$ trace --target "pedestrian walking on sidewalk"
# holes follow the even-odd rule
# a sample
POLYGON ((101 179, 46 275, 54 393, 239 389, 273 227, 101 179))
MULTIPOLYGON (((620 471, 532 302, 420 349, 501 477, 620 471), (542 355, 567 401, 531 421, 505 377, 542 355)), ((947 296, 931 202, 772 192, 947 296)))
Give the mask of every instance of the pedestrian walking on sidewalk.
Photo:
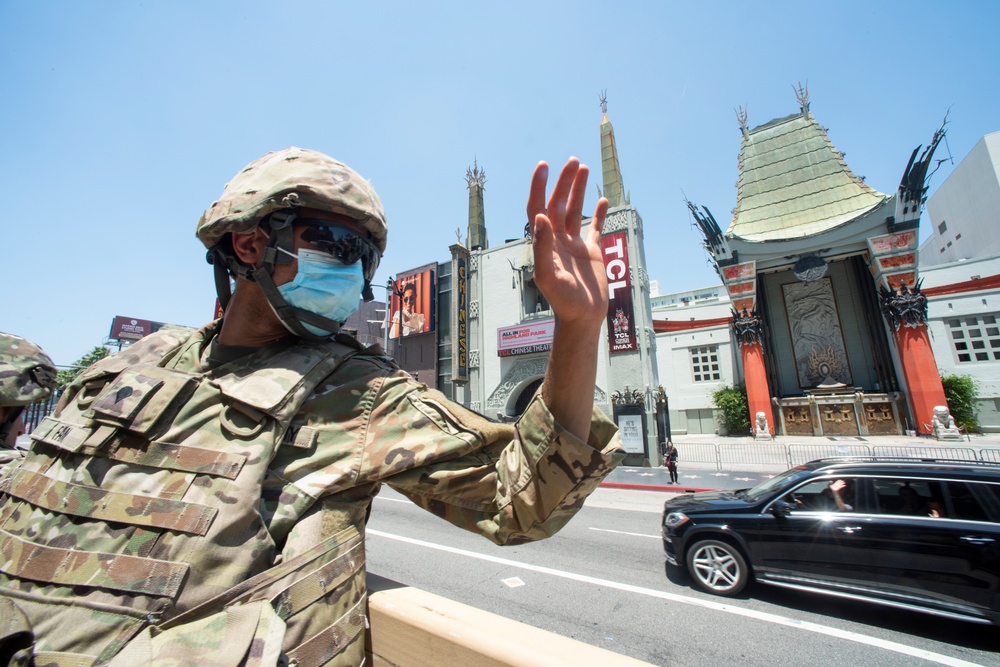
POLYGON ((671 483, 676 484, 678 479, 677 470, 677 465, 678 453, 676 448, 673 443, 668 441, 665 445, 664 452, 664 464, 668 469, 671 483))

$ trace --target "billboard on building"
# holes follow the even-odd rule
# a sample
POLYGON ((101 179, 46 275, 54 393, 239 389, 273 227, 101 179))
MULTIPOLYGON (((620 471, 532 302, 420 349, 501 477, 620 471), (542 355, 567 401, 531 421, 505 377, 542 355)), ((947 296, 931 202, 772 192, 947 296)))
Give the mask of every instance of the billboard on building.
POLYGON ((554 333, 554 317, 546 320, 499 328, 497 332, 497 350, 500 357, 514 356, 539 352, 546 352, 551 350, 554 333))
POLYGON ((390 305, 390 338, 397 339, 401 337, 426 333, 434 331, 436 291, 436 273, 434 269, 427 268, 411 273, 398 275, 390 305))
POLYGON ((613 353, 636 350, 635 322, 627 244, 627 231, 620 231, 601 237, 602 254, 605 266, 609 289, 609 302, 607 319, 609 343, 609 351, 613 353))
POLYGON ((113 321, 109 335, 109 339, 113 341, 126 342, 134 342, 156 331, 162 327, 165 323, 121 316, 116 316, 113 321))

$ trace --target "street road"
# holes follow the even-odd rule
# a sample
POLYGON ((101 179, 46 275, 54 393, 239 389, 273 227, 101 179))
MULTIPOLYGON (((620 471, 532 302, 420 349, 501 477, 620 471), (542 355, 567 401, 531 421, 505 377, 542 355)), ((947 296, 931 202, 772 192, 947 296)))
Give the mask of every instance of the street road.
POLYGON ((995 628, 757 585, 735 600, 702 594, 689 586, 686 576, 665 565, 659 530, 661 504, 671 494, 642 490, 599 489, 575 518, 557 535, 545 541, 512 547, 497 547, 487 540, 456 528, 413 505, 386 486, 376 499, 368 529, 368 569, 372 573, 544 629, 657 665, 704 667, 735 664, 751 666, 806 665, 813 667, 947 665, 1000 665, 1000 632, 995 628))

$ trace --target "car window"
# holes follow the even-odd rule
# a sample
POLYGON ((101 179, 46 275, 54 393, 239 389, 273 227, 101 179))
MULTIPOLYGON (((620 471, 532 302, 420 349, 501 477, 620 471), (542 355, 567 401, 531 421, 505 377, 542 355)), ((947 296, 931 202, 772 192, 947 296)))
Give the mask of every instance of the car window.
POLYGON ((878 512, 884 514, 916 516, 931 516, 944 517, 948 515, 943 501, 944 495, 940 482, 926 479, 889 477, 874 479, 874 485, 878 512))
POLYGON ((828 479, 827 478, 806 483, 796 488, 783 499, 787 501, 793 503, 798 510, 805 511, 854 511, 856 480, 851 478, 828 479))
POLYGON ((801 465, 792 468, 772 478, 761 483, 747 491, 744 497, 746 501, 752 503, 763 499, 771 492, 790 482, 794 477, 808 475, 812 470, 805 466, 801 465))
MULTIPOLYGON (((951 515, 953 518, 972 521, 989 521, 989 516, 973 492, 971 484, 963 482, 949 481, 947 484, 951 515)), ((991 485, 981 485, 977 484, 976 487, 982 488, 991 485)))

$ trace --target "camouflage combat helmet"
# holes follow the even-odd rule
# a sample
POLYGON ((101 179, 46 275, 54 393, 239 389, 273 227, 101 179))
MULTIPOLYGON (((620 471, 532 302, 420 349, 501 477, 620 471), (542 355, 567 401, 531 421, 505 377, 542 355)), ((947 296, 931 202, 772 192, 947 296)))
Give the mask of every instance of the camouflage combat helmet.
POLYGON ((249 164, 227 184, 222 195, 202 216, 197 225, 196 234, 207 248, 213 248, 227 232, 247 232, 256 228, 261 219, 273 212, 284 209, 311 208, 344 215, 353 219, 366 229, 380 252, 385 252, 387 228, 383 206, 371 184, 348 166, 317 151, 291 147, 283 150, 269 153, 249 164))
POLYGON ((316 151, 292 147, 269 153, 249 164, 227 184, 221 196, 199 219, 195 234, 208 249, 208 261, 215 266, 216 288, 223 310, 231 297, 230 276, 243 278, 257 283, 278 317, 289 330, 301 337, 314 340, 324 339, 304 328, 304 322, 326 331, 338 332, 340 323, 310 312, 290 306, 278 290, 272 278, 275 264, 291 263, 294 249, 293 224, 323 226, 320 221, 299 217, 299 210, 308 209, 343 215, 353 220, 369 234, 368 238, 358 242, 366 246, 364 300, 372 301, 371 280, 386 245, 387 227, 383 207, 371 184, 348 166, 316 151), (269 235, 268 248, 259 267, 248 267, 238 261, 229 242, 229 232, 243 233, 255 230, 266 218, 269 235))
POLYGON ((34 344, 16 335, 0 332, 0 407, 19 407, 28 405, 48 397, 55 386, 56 369, 50 357, 34 344))

